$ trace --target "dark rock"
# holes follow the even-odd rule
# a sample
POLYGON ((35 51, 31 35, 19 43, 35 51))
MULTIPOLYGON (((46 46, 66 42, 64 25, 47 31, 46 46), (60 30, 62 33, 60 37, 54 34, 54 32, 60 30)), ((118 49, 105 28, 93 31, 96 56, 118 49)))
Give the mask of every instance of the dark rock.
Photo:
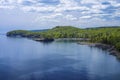
POLYGON ((43 42, 51 42, 55 40, 52 38, 36 38, 32 40, 43 42))
POLYGON ((110 55, 112 55, 117 56, 116 52, 117 54, 117 51, 113 50, 111 52, 110 50, 110 55))

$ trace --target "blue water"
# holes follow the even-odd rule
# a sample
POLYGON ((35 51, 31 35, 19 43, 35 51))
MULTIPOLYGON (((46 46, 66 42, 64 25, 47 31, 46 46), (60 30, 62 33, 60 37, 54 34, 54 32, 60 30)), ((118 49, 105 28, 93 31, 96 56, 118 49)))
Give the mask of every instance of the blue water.
POLYGON ((110 55, 109 56, 109 52, 101 50, 102 49, 86 46, 88 45, 80 45, 74 42, 58 42, 60 41, 49 43, 43 43, 34 41, 29 39, 21 38, 11 38, 7 37, 4 35, 0 35, 0 80, 120 80, 120 62, 114 56, 110 55))

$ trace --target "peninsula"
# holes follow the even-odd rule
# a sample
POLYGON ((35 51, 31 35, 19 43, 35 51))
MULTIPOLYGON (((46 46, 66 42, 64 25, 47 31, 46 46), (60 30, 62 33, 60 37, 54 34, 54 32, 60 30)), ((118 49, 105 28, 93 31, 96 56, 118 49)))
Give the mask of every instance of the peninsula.
MULTIPOLYGON (((71 39, 75 38, 77 39, 79 38, 83 40, 86 40, 92 43, 99 43, 104 44, 105 44, 104 46, 105 48, 105 45, 109 45, 110 46, 109 48, 112 54, 120 57, 120 53, 119 55, 120 49, 120 27, 118 26, 110 27, 106 27, 90 28, 82 29, 71 26, 57 26, 51 29, 40 31, 42 30, 38 31, 40 30, 35 31, 23 30, 17 30, 11 31, 6 34, 9 37, 23 37, 30 38, 37 41, 54 41, 54 39, 67 38, 73 38, 71 39)), ((98 44, 96 45, 99 47, 100 47, 100 45, 98 46, 98 44)), ((102 46, 104 45, 101 45, 101 47, 102 46)), ((106 48, 107 47, 109 46, 106 46, 106 48)))

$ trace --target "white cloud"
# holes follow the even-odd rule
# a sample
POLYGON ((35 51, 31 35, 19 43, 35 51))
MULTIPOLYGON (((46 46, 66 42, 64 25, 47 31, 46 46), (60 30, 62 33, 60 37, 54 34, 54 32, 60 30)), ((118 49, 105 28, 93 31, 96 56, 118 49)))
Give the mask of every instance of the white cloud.
POLYGON ((60 5, 63 5, 67 7, 68 6, 75 6, 79 4, 74 0, 58 0, 60 1, 60 5))
POLYGON ((120 9, 119 9, 115 11, 114 14, 115 15, 111 15, 112 18, 119 17, 120 17, 120 9))
POLYGON ((54 11, 55 7, 49 6, 43 6, 45 7, 39 6, 23 6, 21 9, 25 11, 30 11, 41 12, 45 12, 54 11))
POLYGON ((22 6, 21 9, 23 9, 25 11, 29 11, 42 12, 49 12, 49 11, 57 13, 55 12, 62 12, 69 11, 73 11, 82 10, 80 11, 85 10, 89 10, 89 7, 77 5, 79 4, 73 0, 60 0, 60 3, 57 5, 47 5, 40 3, 35 5, 29 6, 22 6))
POLYGON ((100 17, 107 16, 111 16, 111 14, 103 13, 105 14, 92 14, 93 17, 100 17))
POLYGON ((80 19, 88 19, 92 17, 93 16, 81 16, 80 19))
MULTIPOLYGON (((44 4, 44 0, 0 0, 0 11, 1 9, 5 9, 4 11, 8 12, 6 11, 9 9, 14 12, 15 8, 16 9, 22 13, 24 12, 28 12, 24 14, 36 14, 40 16, 35 17, 35 21, 39 23, 40 24, 44 24, 39 22, 39 21, 46 22, 58 22, 66 24, 74 24, 80 25, 84 23, 84 22, 88 22, 87 20, 89 19, 94 25, 95 23, 96 22, 101 21, 101 22, 105 20, 106 17, 109 17, 111 19, 115 19, 119 17, 120 17, 120 2, 117 1, 119 0, 79 0, 59 0, 58 3, 53 5, 53 4, 51 1, 49 4, 49 0, 47 4, 47 0, 46 0, 44 4), (115 10, 113 11, 112 12, 112 7, 115 10), (95 21, 94 23, 91 21, 95 21), (81 22, 77 21, 80 20, 81 22)), ((57 0, 51 0, 54 2, 57 0)), ((17 12, 16 13, 17 15, 17 12)))
POLYGON ((78 19, 74 16, 69 14, 65 15, 64 15, 61 13, 53 13, 55 14, 46 15, 42 16, 42 15, 37 16, 37 19, 36 17, 35 22, 48 21, 58 22, 61 21, 65 20, 68 21, 74 21, 78 19))
POLYGON ((4 0, 0 0, 0 4, 5 4, 7 2, 4 0))
POLYGON ((55 12, 63 12, 69 10, 69 11, 78 10, 88 10, 89 8, 85 6, 79 6, 81 5, 74 0, 60 0, 60 4, 56 6, 57 8, 56 7, 55 12))
POLYGON ((63 12, 69 10, 67 11, 71 11, 82 10, 80 11, 85 10, 89 10, 89 8, 87 7, 81 6, 69 7, 62 6, 58 6, 55 10, 55 12, 63 12))
POLYGON ((110 2, 112 6, 116 7, 120 7, 120 3, 115 0, 111 0, 108 2, 110 2))
POLYGON ((46 21, 52 21, 57 22, 56 18, 62 17, 64 15, 61 13, 56 13, 48 15, 41 16, 43 15, 38 15, 35 20, 35 22, 46 21))
POLYGON ((81 13, 82 15, 86 15, 97 14, 104 13, 102 10, 98 9, 88 9, 90 10, 82 11, 81 13))
POLYGON ((0 6, 0 9, 14 9, 16 7, 14 6, 0 6))
POLYGON ((98 5, 94 5, 93 4, 92 9, 105 9, 110 6, 108 5, 104 5, 100 4, 98 5))
POLYGON ((68 20, 73 20, 73 21, 78 19, 72 15, 67 15, 64 17, 68 20))

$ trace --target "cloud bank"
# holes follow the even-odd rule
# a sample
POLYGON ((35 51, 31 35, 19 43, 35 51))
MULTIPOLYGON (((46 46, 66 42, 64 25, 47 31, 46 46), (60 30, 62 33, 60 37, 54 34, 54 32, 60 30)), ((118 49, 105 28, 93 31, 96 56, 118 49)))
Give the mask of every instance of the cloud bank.
MULTIPOLYGON (((2 18, 5 19, 11 18, 10 15, 11 13, 15 12, 14 14, 22 17, 25 19, 17 20, 18 16, 11 15, 13 16, 11 17, 16 17, 14 21, 13 19, 13 23, 15 20, 16 22, 19 21, 18 23, 27 26, 27 25, 22 22, 24 21, 32 25, 28 25, 31 26, 40 26, 44 27, 48 26, 65 25, 71 25, 79 27, 86 27, 103 26, 113 26, 120 25, 120 1, 118 0, 0 0, 0 15, 8 15, 2 18), (10 13, 9 15, 3 13, 10 13)), ((9 21, 8 19, 8 22, 10 25, 9 21)), ((14 24, 12 25, 16 25, 18 24, 14 24)))

